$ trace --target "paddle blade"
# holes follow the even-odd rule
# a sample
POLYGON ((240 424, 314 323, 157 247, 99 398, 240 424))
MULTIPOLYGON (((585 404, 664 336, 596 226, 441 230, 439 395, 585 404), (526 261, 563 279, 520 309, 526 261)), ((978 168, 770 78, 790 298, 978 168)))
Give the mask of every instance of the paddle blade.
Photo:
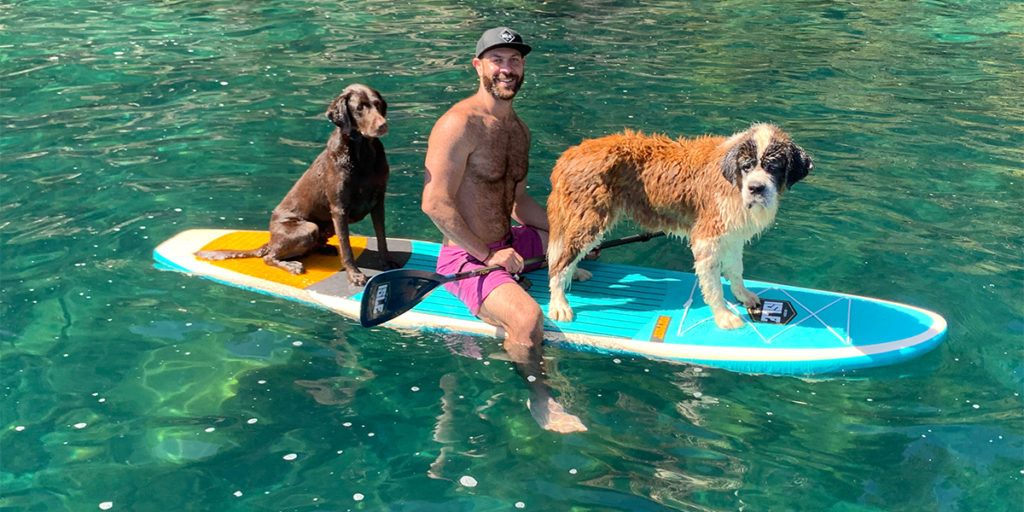
POLYGON ((374 275, 365 286, 361 303, 360 322, 363 327, 370 327, 378 325, 399 316, 416 305, 435 288, 444 282, 441 275, 427 271, 408 269, 399 269, 374 275))

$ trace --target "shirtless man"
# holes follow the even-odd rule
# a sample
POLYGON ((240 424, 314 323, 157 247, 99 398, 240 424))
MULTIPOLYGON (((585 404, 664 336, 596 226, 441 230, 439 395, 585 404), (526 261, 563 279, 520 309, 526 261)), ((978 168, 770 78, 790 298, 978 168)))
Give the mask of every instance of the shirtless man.
POLYGON ((462 300, 477 317, 504 330, 506 335, 503 346, 530 391, 529 410, 543 429, 559 432, 570 432, 586 430, 579 418, 566 412, 555 400, 547 383, 542 355, 543 314, 539 306, 511 276, 524 271, 524 259, 544 254, 549 226, 545 209, 526 193, 530 131, 513 110, 512 101, 523 82, 524 57, 531 49, 514 30, 503 27, 486 30, 477 44, 473 65, 481 81, 475 94, 453 106, 435 124, 429 138, 425 164, 426 170, 421 208, 444 234, 442 250, 437 263, 438 272, 445 274, 498 264, 506 269, 446 284, 446 288, 462 300), (513 227, 510 219, 514 219, 521 225, 513 227))

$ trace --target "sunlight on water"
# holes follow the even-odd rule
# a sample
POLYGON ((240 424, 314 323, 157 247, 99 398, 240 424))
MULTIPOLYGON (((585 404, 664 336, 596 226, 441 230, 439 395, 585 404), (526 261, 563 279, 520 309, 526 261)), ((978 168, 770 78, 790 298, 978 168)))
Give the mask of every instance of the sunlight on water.
MULTIPOLYGON (((1024 433, 1021 428, 1024 255, 1024 94, 1024 8, 1017 2, 628 2, 606 1, 484 3, 349 1, 348 2, 17 2, 0 5, 0 209, 2 319, 0 323, 0 510, 630 510, 988 511, 1017 509, 1024 498, 1024 433), (567 404, 591 430, 560 437, 540 430, 525 408, 526 392, 496 340, 362 328, 329 312, 152 268, 152 248, 181 229, 206 227, 265 229, 269 212, 318 152, 332 129, 323 112, 345 85, 362 81, 381 91, 389 102, 389 235, 434 240, 440 235, 418 207, 426 139, 439 114, 475 89, 471 50, 481 29, 502 23, 515 27, 533 46, 516 110, 532 129, 530 192, 543 201, 550 189, 549 170, 560 153, 581 140, 627 129, 673 136, 734 133, 760 120, 778 123, 815 158, 815 172, 785 196, 776 226, 746 250, 749 278, 885 298, 938 311, 950 322, 949 338, 936 351, 906 364, 815 379, 745 375, 667 362, 550 350, 553 382, 567 404)), ((693 263, 680 243, 664 240, 604 253, 607 261, 689 270, 693 263)))

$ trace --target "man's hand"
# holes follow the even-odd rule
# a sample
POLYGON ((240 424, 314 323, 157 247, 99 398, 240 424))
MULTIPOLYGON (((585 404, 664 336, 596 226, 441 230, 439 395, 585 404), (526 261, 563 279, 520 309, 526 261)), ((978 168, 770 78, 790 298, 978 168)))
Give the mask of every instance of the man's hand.
POLYGON ((509 273, 516 274, 522 272, 524 265, 524 261, 521 255, 517 253, 512 247, 506 247, 493 252, 491 254, 484 263, 486 266, 499 265, 506 269, 509 273))

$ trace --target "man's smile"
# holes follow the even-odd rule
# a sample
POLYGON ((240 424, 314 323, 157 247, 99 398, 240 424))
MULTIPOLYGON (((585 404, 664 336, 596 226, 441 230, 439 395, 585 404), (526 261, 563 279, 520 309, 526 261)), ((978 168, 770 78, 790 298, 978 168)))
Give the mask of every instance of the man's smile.
POLYGON ((495 76, 494 81, 500 83, 514 85, 518 82, 518 77, 513 75, 507 75, 503 76, 499 74, 499 75, 495 76))

